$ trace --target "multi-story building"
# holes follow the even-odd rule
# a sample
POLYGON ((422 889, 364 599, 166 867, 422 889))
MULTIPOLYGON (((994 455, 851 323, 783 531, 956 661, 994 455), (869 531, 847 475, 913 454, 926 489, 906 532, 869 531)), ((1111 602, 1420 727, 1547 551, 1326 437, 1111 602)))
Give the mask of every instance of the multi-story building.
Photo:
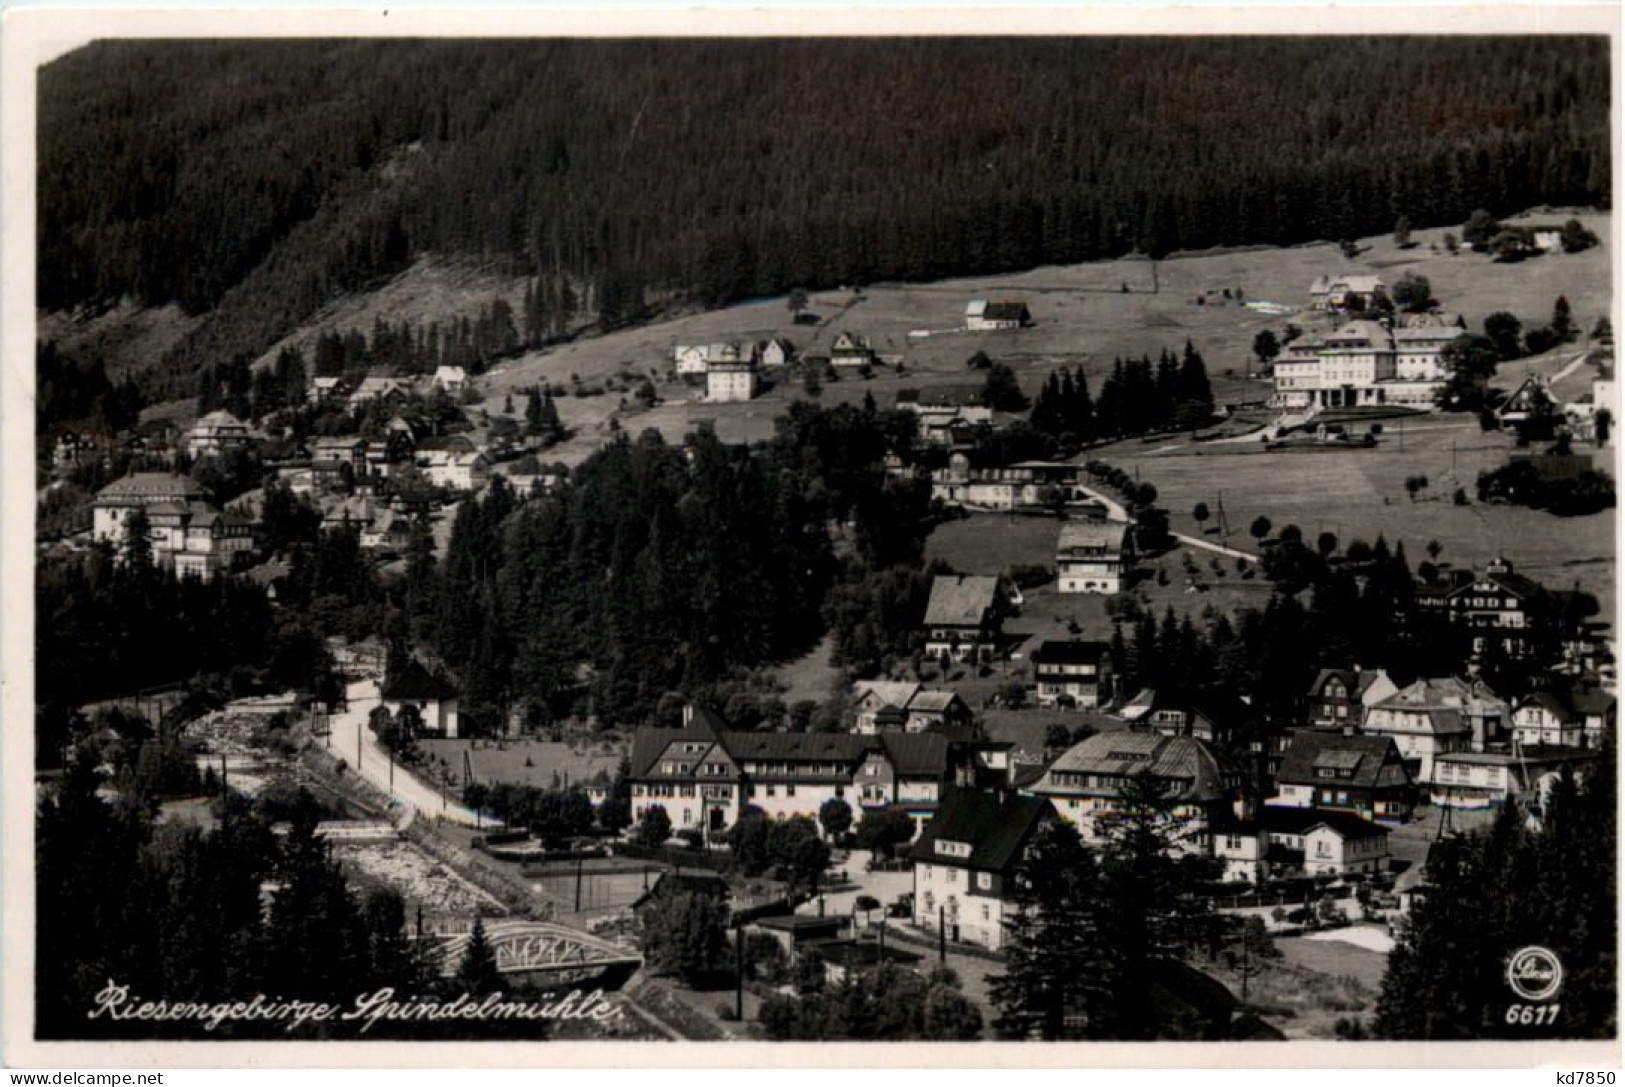
POLYGON ((994 468, 972 468, 968 456, 961 453, 950 455, 948 467, 932 472, 932 499, 946 504, 997 510, 1052 507, 1058 502, 1072 508, 1071 514, 1104 519, 1106 510, 1082 485, 1084 466, 1069 462, 1025 461, 994 468))
POLYGON ((997 654, 1002 626, 1000 578, 993 576, 961 575, 938 575, 934 580, 923 621, 926 655, 939 660, 980 661, 992 658, 997 654))
POLYGON ((223 408, 198 418, 188 432, 186 442, 188 451, 193 458, 219 455, 235 449, 246 448, 251 440, 248 426, 223 408))
POLYGON ((1545 592, 1540 584, 1515 572, 1511 563, 1501 556, 1490 561, 1482 573, 1444 590, 1417 594, 1418 607, 1442 617, 1470 638, 1472 653, 1483 654, 1491 642, 1498 643, 1500 652, 1509 657, 1527 657, 1537 650, 1541 633, 1538 629, 1545 592))
POLYGON ((732 402, 747 402, 755 397, 757 390, 757 370, 754 362, 748 359, 709 362, 706 371, 706 400, 713 403, 732 402))
POLYGON ((99 492, 92 506, 93 539, 118 544, 125 539, 125 529, 129 515, 138 509, 173 503, 184 505, 203 500, 206 495, 205 488, 188 477, 169 473, 134 473, 116 481, 99 492))
POLYGON ((1551 788, 1565 771, 1581 776, 1597 763, 1598 753, 1573 746, 1524 747, 1512 752, 1458 752, 1440 756, 1436 761, 1435 778, 1430 787, 1430 800, 1435 806, 1474 810, 1497 807, 1511 799, 1519 799, 1532 806, 1543 806, 1551 788))
POLYGON ((1379 873, 1389 866, 1388 828, 1345 812, 1275 807, 1266 807, 1249 819, 1220 818, 1212 825, 1213 855, 1223 863, 1225 881, 1256 883, 1289 876, 1342 876, 1379 873))
POLYGON ((843 800, 855 813, 900 805, 921 825, 933 815, 947 785, 959 775, 969 781, 987 757, 986 745, 965 733, 762 733, 729 731, 714 714, 690 707, 682 729, 641 729, 634 735, 630 780, 634 816, 651 806, 663 807, 675 828, 694 828, 713 836, 736 822, 745 811, 755 808, 774 820, 802 816, 816 820, 823 805, 831 799, 843 800))
POLYGON ((1307 692, 1307 706, 1310 723, 1319 726, 1359 726, 1363 721, 1366 710, 1372 705, 1397 693, 1399 689, 1383 670, 1364 670, 1357 667, 1351 669, 1321 669, 1307 692))
POLYGON ((1368 709, 1361 730, 1364 734, 1392 737, 1414 781, 1421 785, 1433 784, 1434 761, 1441 755, 1482 749, 1499 739, 1508 719, 1506 704, 1481 684, 1451 678, 1418 680, 1368 709))
POLYGON ((1040 706, 1093 709, 1110 701, 1111 660, 1106 642, 1077 640, 1046 640, 1032 654, 1035 682, 1035 699, 1040 706))
POLYGON ((965 327, 967 331, 989 331, 1018 329, 1033 323, 1029 309, 1024 302, 1017 300, 990 301, 983 299, 976 299, 967 303, 965 310, 965 327))
POLYGON ((1189 736, 1167 736, 1154 732, 1136 730, 1099 733, 1070 748, 1056 759, 1026 791, 1051 801, 1060 817, 1077 826, 1085 842, 1100 841, 1109 822, 1125 814, 1124 794, 1134 779, 1145 773, 1163 784, 1164 798, 1172 804, 1169 817, 1179 824, 1178 844, 1183 853, 1204 854, 1208 852, 1208 824, 1217 816, 1232 810, 1244 784, 1243 774, 1217 747, 1189 736))
POLYGON ((1057 588, 1060 593, 1097 593, 1111 595, 1120 591, 1132 560, 1129 526, 1118 522, 1068 521, 1061 526, 1057 548, 1057 588))
POLYGON ((1555 746, 1581 747, 1595 749, 1601 746, 1605 737, 1615 730, 1617 719, 1617 703, 1615 697, 1594 684, 1575 683, 1555 685, 1532 693, 1517 702, 1510 713, 1514 740, 1522 747, 1555 746))
POLYGON ((1247 704, 1237 699, 1210 692, 1199 699, 1167 690, 1146 688, 1139 691, 1117 711, 1124 720, 1162 735, 1191 737, 1229 749, 1259 731, 1254 727, 1256 715, 1247 704))
POLYGON ((1016 908, 1014 889, 1017 868, 1026 847, 1043 824, 1054 817, 1054 808, 1042 798, 1016 795, 1004 790, 993 792, 957 788, 949 793, 910 851, 914 861, 913 924, 928 931, 942 931, 949 940, 977 944, 995 951, 1004 945, 1006 917, 1016 908))
POLYGON ((971 428, 992 421, 992 409, 986 404, 983 387, 976 385, 951 385, 898 390, 895 403, 897 409, 911 412, 916 416, 918 437, 928 444, 951 446, 971 434, 971 428))

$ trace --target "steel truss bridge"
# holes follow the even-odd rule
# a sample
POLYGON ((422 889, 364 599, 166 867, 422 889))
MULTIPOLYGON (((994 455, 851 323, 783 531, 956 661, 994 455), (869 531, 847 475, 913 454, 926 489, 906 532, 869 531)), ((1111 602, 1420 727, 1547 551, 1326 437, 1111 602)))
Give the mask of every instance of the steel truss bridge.
MULTIPOLYGON (((485 923, 485 934, 501 974, 541 975, 552 981, 565 982, 601 978, 623 982, 644 963, 641 956, 632 950, 590 934, 554 922, 500 919, 485 923)), ((456 974, 472 937, 469 930, 428 937, 438 940, 433 956, 443 976, 456 974)))

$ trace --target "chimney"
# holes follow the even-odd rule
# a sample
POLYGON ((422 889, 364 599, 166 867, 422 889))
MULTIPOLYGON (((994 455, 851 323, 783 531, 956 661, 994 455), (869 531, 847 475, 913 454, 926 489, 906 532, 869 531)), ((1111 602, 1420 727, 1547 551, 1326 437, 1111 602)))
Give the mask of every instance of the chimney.
POLYGON ((684 703, 682 711, 682 724, 685 729, 692 724, 693 716, 693 705, 690 703, 684 703))

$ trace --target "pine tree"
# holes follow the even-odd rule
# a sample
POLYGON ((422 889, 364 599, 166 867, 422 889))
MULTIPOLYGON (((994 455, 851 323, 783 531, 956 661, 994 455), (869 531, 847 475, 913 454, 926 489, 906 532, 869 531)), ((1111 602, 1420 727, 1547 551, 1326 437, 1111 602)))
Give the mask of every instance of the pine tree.
POLYGON ((1006 971, 989 979, 989 995, 998 1013, 993 1027, 1002 1038, 1054 1040, 1103 1037, 1101 1028, 1110 995, 1101 984, 1109 956, 1091 902, 1098 877, 1094 856, 1084 847, 1074 827, 1058 819, 1041 826, 1029 844, 1014 876, 1013 909, 1006 915, 1006 971))
POLYGON ((506 991, 506 984, 498 969, 494 950, 490 945, 482 918, 477 916, 455 976, 458 985, 473 998, 479 998, 489 993, 506 991))

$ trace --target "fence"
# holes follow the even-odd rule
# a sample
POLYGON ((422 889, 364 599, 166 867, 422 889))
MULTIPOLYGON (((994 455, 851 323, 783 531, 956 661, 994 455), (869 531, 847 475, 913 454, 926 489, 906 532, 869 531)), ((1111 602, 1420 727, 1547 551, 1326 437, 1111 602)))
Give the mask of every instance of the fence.
POLYGON ((730 855, 662 846, 653 848, 630 843, 617 843, 613 848, 614 856, 651 861, 674 867, 702 867, 717 871, 725 871, 730 865, 730 855))

